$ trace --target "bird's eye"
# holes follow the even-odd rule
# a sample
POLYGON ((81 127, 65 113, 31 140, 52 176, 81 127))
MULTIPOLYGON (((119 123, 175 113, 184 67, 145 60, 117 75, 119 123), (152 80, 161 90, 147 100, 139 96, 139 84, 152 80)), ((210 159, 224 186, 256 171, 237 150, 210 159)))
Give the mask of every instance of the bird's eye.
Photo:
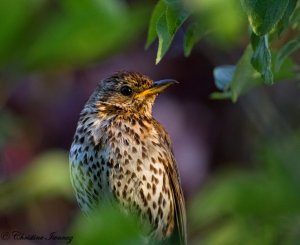
POLYGON ((126 86, 121 87, 121 90, 120 90, 123 95, 128 96, 132 94, 132 89, 130 87, 125 85, 126 86))

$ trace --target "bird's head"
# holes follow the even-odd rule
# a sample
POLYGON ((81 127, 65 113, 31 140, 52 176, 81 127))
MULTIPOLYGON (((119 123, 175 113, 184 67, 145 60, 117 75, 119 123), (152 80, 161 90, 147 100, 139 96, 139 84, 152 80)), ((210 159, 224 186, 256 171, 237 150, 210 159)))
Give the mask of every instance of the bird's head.
POLYGON ((97 106, 98 109, 111 111, 115 110, 119 112, 122 111, 128 112, 141 113, 147 115, 151 115, 152 111, 152 106, 154 102, 157 95, 163 91, 172 84, 177 83, 175 80, 169 79, 162 80, 158 81, 153 81, 148 77, 140 73, 134 72, 119 72, 101 81, 89 102, 97 106))

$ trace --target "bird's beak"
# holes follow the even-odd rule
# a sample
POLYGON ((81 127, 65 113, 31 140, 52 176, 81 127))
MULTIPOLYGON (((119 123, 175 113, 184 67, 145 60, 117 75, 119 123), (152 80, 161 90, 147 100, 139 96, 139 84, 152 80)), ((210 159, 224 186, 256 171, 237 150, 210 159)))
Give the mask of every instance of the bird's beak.
POLYGON ((135 98, 139 98, 148 96, 161 93, 163 91, 171 85, 179 82, 173 79, 163 79, 165 80, 154 81, 151 87, 139 93, 135 96, 135 98))

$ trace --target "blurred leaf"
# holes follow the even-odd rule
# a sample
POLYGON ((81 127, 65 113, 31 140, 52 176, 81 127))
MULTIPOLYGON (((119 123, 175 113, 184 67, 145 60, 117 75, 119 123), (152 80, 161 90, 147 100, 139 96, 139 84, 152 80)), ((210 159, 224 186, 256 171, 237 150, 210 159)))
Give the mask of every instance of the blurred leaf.
MULTIPOLYGON (((232 102, 236 102, 239 97, 240 96, 252 88, 261 84, 262 84, 261 80, 259 77, 258 73, 254 70, 249 61, 252 54, 252 50, 249 45, 245 50, 237 65, 230 68, 226 70, 226 77, 224 81, 224 74, 221 73, 223 77, 221 82, 219 82, 219 88, 222 88, 224 83, 225 90, 222 92, 214 92, 209 96, 213 99, 226 99, 231 98, 232 102), (231 81, 228 80, 231 78, 231 81), (232 68, 235 67, 235 69, 232 68)), ((214 74, 215 78, 216 80, 216 76, 214 74)))
POLYGON ((222 215, 233 211, 234 205, 236 201, 237 183, 237 178, 232 178, 234 174, 229 177, 224 177, 219 176, 215 177, 214 182, 209 183, 206 187, 201 193, 201 195, 195 198, 191 203, 187 210, 188 210, 189 219, 194 229, 197 227, 202 227, 207 224, 208 225, 214 222, 218 220, 216 219, 222 218, 222 215))
POLYGON ((207 237, 205 240, 204 244, 207 245, 211 245, 218 244, 227 245, 234 244, 238 245, 241 238, 242 228, 241 224, 238 223, 240 222, 228 221, 227 224, 222 227, 216 231, 215 231, 213 235, 207 237))
POLYGON ((201 234, 201 244, 223 244, 259 244, 263 245, 268 244, 272 245, 278 242, 281 244, 298 244, 293 242, 299 235, 299 230, 293 228, 300 228, 300 207, 299 154, 300 141, 298 132, 294 132, 279 141, 259 138, 261 139, 257 152, 254 153, 256 157, 257 168, 252 170, 229 172, 217 175, 206 187, 199 196, 194 199, 188 209, 189 219, 194 230, 200 230, 201 234))
POLYGON ((249 22, 255 34, 259 36, 264 35, 271 31, 274 26, 278 23, 283 16, 285 12, 289 2, 288 0, 284 1, 280 0, 241 0, 242 5, 244 9, 248 16, 249 22))
MULTIPOLYGON (((289 57, 288 57, 284 59, 279 70, 274 72, 274 80, 277 81, 284 80, 288 80, 295 79, 296 73, 296 68, 297 66, 293 60, 289 57)), ((273 66, 276 66, 276 61, 274 61, 275 65, 273 66)))
POLYGON ((253 56, 252 54, 251 62, 254 68, 261 74, 262 78, 266 84, 272 84, 273 82, 273 74, 271 68, 272 63, 271 54, 268 41, 268 35, 258 36, 253 33, 252 32, 251 39, 251 43, 253 51, 253 56))
POLYGON ((204 240, 201 244, 210 245, 220 244, 225 245, 229 245, 233 244, 238 245, 273 245, 276 240, 276 230, 272 229, 270 226, 266 225, 267 226, 260 225, 259 229, 254 231, 249 231, 249 225, 246 223, 244 223, 238 218, 232 220, 228 220, 224 226, 222 226, 217 230, 211 234, 207 235, 204 240))
POLYGON ((199 42, 202 37, 208 33, 209 32, 205 30, 197 23, 194 23, 190 24, 185 34, 184 39, 184 54, 187 58, 189 56, 194 46, 199 42))
POLYGON ((1 183, 0 188, 0 212, 5 212, 18 206, 21 206, 41 197, 48 198, 52 196, 65 196, 69 198, 74 198, 69 176, 68 158, 66 152, 57 151, 53 151, 41 155, 34 160, 29 168, 28 168, 22 173, 11 180, 1 183))
POLYGON ((27 0, 28 1, 20 0, 16 0, 14 1, 0 1, 0 64, 2 65, 8 62, 17 51, 18 51, 20 46, 23 46, 24 38, 24 34, 26 30, 28 34, 27 26, 29 24, 34 13, 43 5, 45 1, 27 0))
POLYGON ((27 69, 32 70, 36 69, 63 68, 76 65, 82 65, 95 59, 102 58, 118 50, 129 43, 137 37, 146 23, 145 15, 149 14, 146 4, 138 4, 131 8, 127 8, 123 1, 116 0, 108 1, 101 0, 71 1, 69 0, 57 2, 57 6, 53 8, 44 0, 40 1, 32 0, 25 1, 21 0, 0 2, 0 38, 0 64, 5 65, 12 65, 22 70, 27 69))
MULTIPOLYGON (((221 69, 221 76, 219 77, 220 81, 215 85, 220 89, 224 88, 225 90, 222 92, 214 92, 209 96, 213 99, 227 99, 231 98, 233 102, 236 102, 239 97, 240 96, 255 87, 264 84, 258 73, 254 70, 249 61, 252 54, 252 50, 251 47, 247 47, 243 55, 237 65, 233 73, 230 72, 230 65, 229 68, 229 73, 226 73, 226 65, 224 70, 221 69), (231 76, 231 82, 229 80, 231 76), (223 70, 225 73, 223 74, 223 70)), ((283 62, 280 70, 274 73, 274 80, 276 81, 294 79, 296 72, 296 65, 290 58, 286 58, 283 62)), ((214 73, 215 83, 217 77, 214 73)), ((218 67, 214 69, 218 69, 218 67)))
POLYGON ((205 234, 204 241, 215 241, 223 238, 223 244, 232 244, 235 238, 234 244, 245 244, 243 241, 250 241, 246 244, 273 244, 281 234, 282 219, 290 213, 294 213, 299 212, 299 207, 300 201, 293 189, 291 189, 289 184, 285 183, 280 180, 263 174, 245 173, 234 173, 223 176, 218 176, 213 184, 208 186, 199 198, 195 200, 190 208, 190 220, 194 228, 200 228, 202 231, 206 227, 215 227, 213 231, 205 234), (263 232, 256 236, 258 226, 262 229, 267 228, 263 232), (256 243, 251 237, 257 237, 256 243))
POLYGON ((247 47, 243 55, 239 61, 236 67, 236 70, 233 77, 233 81, 231 82, 232 100, 234 102, 236 102, 239 96, 253 87, 260 83, 259 79, 255 76, 255 72, 249 61, 252 54, 252 50, 251 47, 247 47))
POLYGON ((157 33, 156 28, 157 30, 157 24, 159 19, 166 11, 166 5, 163 0, 159 0, 156 5, 152 13, 148 30, 148 33, 146 47, 147 48, 151 45, 156 38, 157 37, 157 33))
MULTIPOLYGON (((296 189, 289 183, 287 178, 282 179, 281 176, 274 176, 261 173, 233 172, 217 176, 216 176, 215 180, 204 190, 199 198, 192 202, 191 209, 191 222, 198 226, 202 226, 218 220, 225 216, 231 216, 236 215, 244 217, 250 216, 259 217, 260 220, 266 222, 272 221, 272 216, 275 212, 278 216, 293 210, 300 210, 297 206, 300 201, 300 198, 295 196, 296 189), (267 203, 272 202, 272 204, 267 203)), ((277 162, 272 164, 278 164, 277 162)))
POLYGON ((289 0, 288 3, 288 5, 285 11, 283 16, 279 22, 278 21, 277 27, 278 35, 280 35, 288 26, 290 22, 291 17, 294 11, 298 0, 289 0))
POLYGON ((300 226, 300 216, 296 217, 294 217, 293 221, 290 221, 287 226, 289 227, 289 229, 285 231, 285 237, 284 235, 285 244, 288 245, 298 245, 298 244, 300 240, 300 232, 299 234, 300 226))
POLYGON ((277 180, 280 178, 284 181, 289 184, 289 188, 300 191, 300 168, 298 155, 298 151, 300 144, 299 132, 293 132, 293 134, 281 137, 280 143, 276 142, 269 141, 262 149, 262 153, 257 156, 258 161, 262 162, 265 168, 272 176, 276 176, 277 180))
POLYGON ((146 23, 145 15, 148 11, 144 5, 135 5, 135 7, 130 9, 121 1, 115 0, 108 1, 100 0, 88 0, 84 1, 76 0, 59 1, 61 10, 54 13, 51 18, 47 19, 39 33, 37 33, 37 37, 33 39, 30 47, 24 55, 23 61, 23 65, 28 69, 62 68, 77 65, 82 65, 96 59, 102 58, 118 50, 135 39, 146 23))
POLYGON ((222 65, 224 66, 219 66, 215 68, 214 67, 213 73, 216 87, 221 90, 228 90, 233 79, 233 76, 235 72, 236 68, 236 66, 232 65, 222 65))
POLYGON ((294 25, 298 26, 300 22, 300 7, 297 7, 294 11, 291 17, 290 21, 292 25, 294 25))
POLYGON ((75 220, 75 224, 70 233, 74 235, 74 239, 71 244, 77 245, 85 244, 89 245, 98 244, 123 245, 137 245, 144 244, 145 241, 141 235, 140 227, 138 227, 138 222, 136 218, 132 216, 126 215, 120 212, 116 206, 113 206, 110 202, 106 205, 102 203, 102 207, 95 211, 87 218, 80 215, 76 221, 75 220))
POLYGON ((282 64, 285 60, 287 58, 294 52, 300 48, 300 38, 296 38, 298 39, 294 39, 288 42, 278 51, 275 62, 275 71, 279 71, 282 65, 282 64))
POLYGON ((232 98, 232 94, 231 91, 226 91, 222 92, 214 92, 210 94, 210 98, 215 100, 219 100, 228 99, 232 98))
POLYGON ((193 0, 187 1, 190 5, 193 15, 192 23, 196 23, 199 29, 199 35, 202 36, 209 33, 207 36, 210 42, 217 42, 216 46, 220 47, 225 46, 226 50, 228 50, 228 45, 238 44, 241 40, 245 33, 245 28, 247 22, 239 0, 225 0, 227 1, 219 0, 193 0))

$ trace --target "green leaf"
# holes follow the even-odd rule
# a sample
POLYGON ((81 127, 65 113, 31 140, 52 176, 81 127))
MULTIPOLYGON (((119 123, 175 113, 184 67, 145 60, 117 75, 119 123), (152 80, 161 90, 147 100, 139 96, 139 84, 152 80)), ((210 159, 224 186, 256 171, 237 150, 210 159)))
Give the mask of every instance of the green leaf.
POLYGON ((297 66, 293 60, 289 57, 287 57, 283 62, 279 70, 274 72, 274 81, 286 80, 290 80, 295 79, 297 74, 296 75, 297 66))
POLYGON ((253 51, 253 56, 252 54, 251 62, 253 66, 261 75, 266 84, 272 84, 273 82, 273 75, 271 69, 272 60, 271 59, 271 52, 269 46, 268 39, 268 35, 258 36, 253 33, 252 32, 251 39, 251 43, 253 51))
POLYGON ((289 1, 287 0, 241 0, 241 3, 244 10, 247 13, 250 24, 253 30, 256 35, 264 35, 271 31, 280 20, 283 16, 288 5, 289 1))
POLYGON ((232 98, 232 94, 231 91, 228 91, 224 92, 214 92, 210 94, 210 98, 214 100, 221 100, 228 99, 232 98))
POLYGON ((167 18, 168 29, 170 34, 174 36, 176 32, 181 25, 182 25, 189 15, 189 13, 184 7, 181 0, 174 1, 176 0, 172 1, 168 1, 166 14, 167 18))
POLYGON ((177 0, 162 0, 167 4, 172 4, 176 2, 180 2, 177 0))
POLYGON ((277 26, 277 31, 279 36, 286 28, 287 28, 290 22, 291 17, 294 11, 298 0, 289 0, 288 5, 285 11, 283 16, 279 22, 277 26))
POLYGON ((295 9, 292 16, 291 17, 290 21, 291 25, 295 25, 298 26, 300 22, 300 7, 299 7, 295 9))
POLYGON ((138 5, 132 8, 128 8, 122 1, 113 0, 109 1, 88 0, 84 1, 78 0, 66 0, 64 1, 58 1, 62 12, 55 12, 43 25, 43 27, 24 52, 26 53, 22 59, 23 64, 28 70, 41 69, 66 68, 83 65, 94 60, 103 58, 117 51, 134 39, 147 23, 146 22, 147 10, 144 5, 138 5))
MULTIPOLYGON (((263 80, 261 78, 260 74, 254 70, 249 61, 253 52, 251 47, 247 47, 243 55, 237 65, 231 81, 226 85, 226 80, 228 81, 230 77, 230 74, 227 79, 225 78, 224 84, 226 89, 222 92, 215 92, 210 95, 210 98, 215 99, 227 99, 231 98, 233 102, 237 101, 238 97, 255 87, 263 84, 263 80)), ((295 78, 296 64, 288 56, 283 62, 280 70, 274 73, 274 81, 277 81, 293 79, 295 78)), ((222 76, 219 76, 219 79, 224 79, 222 76)), ((222 86, 222 82, 218 85, 222 86)))
POLYGON ((228 90, 228 89, 230 86, 231 81, 232 83, 234 72, 235 74, 236 66, 232 65, 222 65, 224 66, 219 66, 215 68, 214 67, 213 74, 214 78, 216 87, 221 90, 228 90))
POLYGON ((10 62, 13 57, 24 48, 24 44, 26 41, 26 35, 28 35, 28 26, 33 19, 34 16, 40 9, 45 3, 44 1, 26 0, 28 1, 20 0, 13 1, 0 1, 0 65, 10 62))
MULTIPOLYGON (((268 133, 264 136, 260 136, 258 139, 259 144, 255 147, 254 160, 259 168, 253 171, 230 171, 216 176, 205 186, 200 194, 190 201, 188 209, 188 220, 195 231, 199 227, 198 233, 201 238, 201 244, 244 244, 248 245, 259 244, 276 244, 279 240, 284 241, 283 244, 297 244, 296 236, 299 238, 299 209, 300 205, 299 184, 299 171, 294 171, 299 169, 298 158, 298 154, 300 143, 297 130, 286 135, 286 131, 279 140, 270 139, 268 133), (292 243, 286 242, 291 240, 295 241, 292 243)), ((264 102, 258 96, 256 99, 258 105, 264 102)), ((261 116, 265 116, 265 109, 260 109, 261 116)), ((265 117, 262 118, 256 117, 259 121, 257 123, 261 124, 265 117)), ((254 111, 249 108, 249 113, 255 113, 254 111)), ((194 242, 194 244, 200 244, 200 242, 194 242)))
MULTIPOLYGON (((250 60, 253 52, 250 45, 245 50, 242 56, 236 66, 229 66, 228 68, 224 67, 226 69, 221 69, 219 74, 214 74, 215 79, 222 79, 217 86, 221 88, 224 87, 225 90, 222 92, 214 92, 209 96, 213 99, 227 99, 231 98, 232 102, 236 102, 239 97, 240 96, 252 88, 261 84, 262 82, 258 74, 251 65, 250 60)), ((213 72, 216 73, 216 70, 213 72)))
POLYGON ((159 41, 157 54, 156 59, 156 64, 158 64, 167 51, 168 50, 173 38, 169 33, 167 24, 166 15, 167 14, 163 14, 159 19, 157 25, 157 33, 159 41))
POLYGON ((245 31, 245 25, 247 24, 247 20, 246 15, 242 9, 240 2, 240 0, 193 0, 184 2, 189 3, 192 14, 190 21, 197 24, 201 33, 200 35, 204 33, 209 34, 208 38, 210 42, 213 41, 218 48, 222 47, 227 48, 231 46, 237 45, 243 40, 240 38, 244 37, 245 31))
POLYGON ((245 51, 243 55, 237 64, 235 73, 234 73, 230 88, 232 93, 232 102, 236 102, 239 96, 247 91, 261 83, 260 79, 256 75, 255 71, 251 65, 249 61, 250 61, 252 53, 253 53, 251 48, 252 47, 248 46, 245 51))
POLYGON ((164 1, 167 5, 167 9, 165 13, 161 15, 157 22, 156 30, 159 41, 158 49, 157 54, 156 60, 156 64, 158 64, 169 48, 176 33, 179 28, 187 18, 189 14, 185 9, 181 2, 177 0, 177 1, 173 0, 175 1, 164 1))
POLYGON ((141 234, 141 227, 138 226, 139 222, 134 215, 126 215, 118 208, 117 204, 108 203, 102 202, 100 207, 92 212, 88 217, 88 218, 81 215, 75 220, 75 226, 74 224, 69 234, 74 234, 74 241, 71 243, 75 245, 87 244, 91 244, 130 245, 137 245, 144 244, 142 235, 141 234))
POLYGON ((189 56, 192 50, 196 43, 198 43, 202 37, 208 33, 208 31, 207 31, 202 28, 196 23, 191 23, 193 24, 190 24, 185 34, 184 39, 184 54, 187 58, 189 56))
POLYGON ((159 19, 166 11, 166 5, 163 0, 159 0, 161 1, 158 1, 152 13, 148 30, 148 33, 146 47, 147 48, 151 45, 156 38, 157 37, 157 33, 156 28, 157 30, 157 24, 159 19))
POLYGON ((285 44, 279 51, 276 57, 275 64, 275 71, 279 71, 282 64, 285 60, 288 57, 294 52, 300 48, 300 38, 299 38, 292 40, 285 44))

